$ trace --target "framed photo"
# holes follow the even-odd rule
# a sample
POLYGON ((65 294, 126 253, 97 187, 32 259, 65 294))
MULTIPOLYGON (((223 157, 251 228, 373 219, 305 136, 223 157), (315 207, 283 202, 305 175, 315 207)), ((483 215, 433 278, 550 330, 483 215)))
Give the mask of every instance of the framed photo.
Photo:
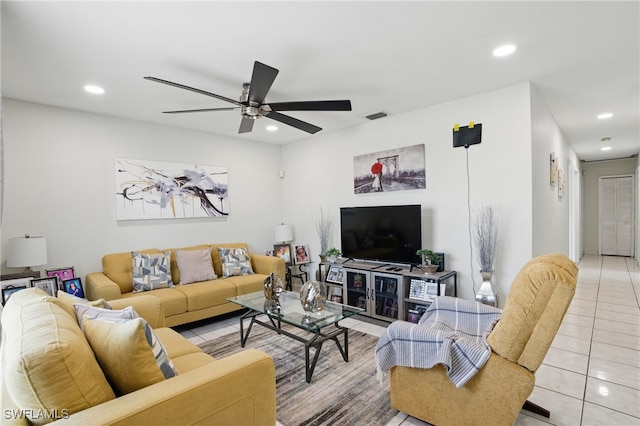
POLYGON ((47 277, 56 277, 57 279, 58 288, 62 290, 62 283, 67 280, 75 278, 75 270, 73 266, 71 267, 67 267, 48 270, 45 271, 47 277))
POLYGON ((343 284, 343 267, 339 265, 333 264, 331 264, 327 273, 326 280, 327 282, 337 284, 343 284))
POLYGON ((39 288, 47 293, 51 296, 55 297, 57 293, 58 288, 58 279, 56 275, 51 277, 41 278, 32 280, 32 286, 39 288))
POLYGON ((283 259, 287 265, 291 265, 292 263, 292 249, 290 244, 275 244, 274 247, 275 256, 283 259))
POLYGON ((306 245, 294 245, 294 249, 295 257, 294 255, 295 264, 305 264, 310 262, 309 253, 308 249, 306 245))
POLYGON ((7 302, 12 294, 16 292, 28 288, 25 286, 10 286, 12 285, 2 288, 2 305, 4 306, 7 302))
POLYGON ((67 280, 63 281, 63 290, 67 293, 81 298, 85 298, 81 282, 81 278, 77 277, 67 280))
POLYGON ((410 299, 422 300, 426 300, 427 291, 427 284, 425 281, 418 279, 411 279, 410 285, 409 296, 410 299))

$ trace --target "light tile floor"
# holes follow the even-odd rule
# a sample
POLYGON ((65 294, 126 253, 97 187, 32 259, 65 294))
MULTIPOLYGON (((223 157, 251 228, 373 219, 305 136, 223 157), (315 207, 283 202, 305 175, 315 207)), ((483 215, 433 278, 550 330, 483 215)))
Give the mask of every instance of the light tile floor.
MULTIPOLYGON (((548 419, 526 411, 521 412, 516 422, 517 426, 572 425, 640 425, 640 270, 632 258, 585 256, 579 263, 580 269, 576 294, 543 364, 536 374, 536 386, 529 400, 550 410, 552 416, 548 419)), ((228 333, 239 332, 238 317, 232 317, 220 321, 181 330, 182 335, 197 344, 228 333)), ((350 319, 341 323, 353 329, 379 336, 385 328, 355 319, 350 319)), ((422 426, 427 424, 400 412, 387 426, 422 426)))

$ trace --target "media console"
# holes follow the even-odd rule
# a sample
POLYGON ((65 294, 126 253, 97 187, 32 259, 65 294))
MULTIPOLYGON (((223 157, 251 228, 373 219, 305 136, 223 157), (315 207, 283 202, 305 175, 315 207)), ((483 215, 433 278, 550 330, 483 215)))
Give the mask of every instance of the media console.
POLYGON ((330 284, 329 297, 344 304, 364 309, 363 315, 390 322, 400 319, 416 323, 434 298, 441 295, 457 296, 457 271, 444 271, 431 274, 426 274, 414 267, 377 262, 366 262, 350 261, 343 263, 321 262, 319 266, 320 279, 330 284))

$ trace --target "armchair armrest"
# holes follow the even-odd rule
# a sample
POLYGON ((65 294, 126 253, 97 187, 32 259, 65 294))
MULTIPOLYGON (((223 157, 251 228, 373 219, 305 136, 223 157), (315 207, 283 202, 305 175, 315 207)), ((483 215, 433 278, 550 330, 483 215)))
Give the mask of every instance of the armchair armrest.
POLYGON ((275 365, 270 356, 260 350, 246 350, 237 354, 221 359, 166 380, 72 415, 55 423, 66 426, 91 424, 128 425, 190 424, 233 424, 273 426, 276 422, 275 377, 275 365))
POLYGON ((86 297, 90 300, 96 300, 102 298, 109 301, 110 300, 119 299, 121 295, 120 287, 116 283, 111 280, 102 272, 94 272, 87 275, 85 282, 85 289, 86 297))
POLYGON ((254 254, 251 254, 251 259, 253 271, 257 273, 268 275, 274 272, 280 276, 284 282, 285 278, 286 280, 285 265, 284 260, 278 257, 254 254))
POLYGON ((138 315, 146 320, 153 329, 165 327, 165 321, 164 306, 159 298, 155 296, 141 294, 134 297, 129 297, 107 301, 111 308, 117 310, 122 309, 128 306, 132 306, 138 314, 138 315))

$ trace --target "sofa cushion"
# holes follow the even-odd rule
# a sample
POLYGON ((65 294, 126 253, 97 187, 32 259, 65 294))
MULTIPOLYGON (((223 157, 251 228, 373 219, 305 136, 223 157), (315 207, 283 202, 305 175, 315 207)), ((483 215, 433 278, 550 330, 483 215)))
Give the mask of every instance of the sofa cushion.
POLYGON ((237 295, 247 294, 258 291, 262 291, 264 288, 264 282, 268 277, 268 275, 260 274, 255 274, 251 275, 235 276, 224 279, 231 283, 235 286, 237 291, 237 295))
POLYGON ((235 285, 226 279, 219 279, 217 280, 193 283, 188 285, 177 285, 175 289, 181 292, 187 297, 187 307, 190 312, 223 304, 230 303, 225 299, 237 296, 237 290, 235 285))
POLYGON ((2 317, 3 341, 3 375, 6 386, 14 402, 33 423, 40 424, 49 421, 37 415, 43 411, 67 409, 69 415, 116 398, 115 395, 96 360, 92 350, 74 318, 57 304, 48 302, 46 294, 39 289, 30 288, 21 291, 12 296, 4 309, 2 317))
MULTIPOLYGON (((166 288, 153 290, 143 293, 145 295, 151 295, 160 299, 164 309, 165 317, 169 317, 173 315, 181 314, 187 312, 187 299, 185 295, 174 286, 173 288, 166 288)), ((122 294, 122 299, 120 300, 138 296, 142 293, 130 293, 122 294)))
POLYGON ((167 378, 173 377, 177 374, 163 346, 145 320, 139 317, 121 322, 113 322, 96 319, 91 319, 84 316, 84 332, 98 360, 109 380, 120 394, 126 394, 159 382, 167 378))
POLYGON ((249 253, 248 247, 246 243, 225 243, 221 244, 211 244, 212 252, 212 257, 214 269, 218 277, 223 277, 222 270, 222 264, 218 248, 244 248, 249 253))
POLYGON ((162 288, 168 288, 173 287, 171 276, 170 252, 167 251, 161 254, 145 254, 136 252, 132 252, 133 292, 142 292, 162 288))
POLYGON ((222 263, 222 274, 224 278, 239 275, 249 275, 254 273, 252 269, 250 258, 248 252, 245 248, 230 248, 220 247, 217 249, 222 263))
POLYGON ((194 250, 176 250, 176 254, 177 262, 180 274, 180 284, 186 284, 204 281, 213 280, 217 278, 213 268, 213 264, 211 256, 211 247, 206 247, 206 248, 194 250))

